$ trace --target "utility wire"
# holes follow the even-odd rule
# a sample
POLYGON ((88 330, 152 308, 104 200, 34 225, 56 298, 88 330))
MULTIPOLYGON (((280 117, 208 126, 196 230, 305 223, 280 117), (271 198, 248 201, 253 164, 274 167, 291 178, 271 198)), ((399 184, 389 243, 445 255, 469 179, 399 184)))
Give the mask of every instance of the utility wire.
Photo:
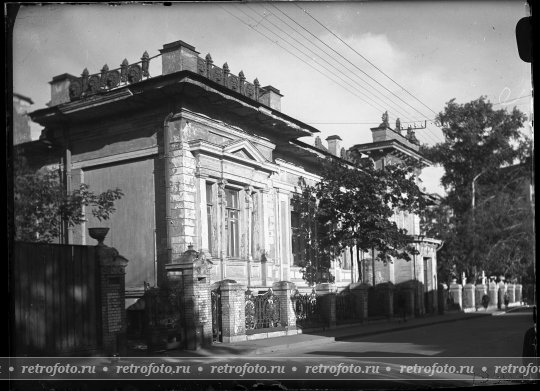
MULTIPOLYGON (((264 37, 301 61, 322 75, 346 90, 348 92, 355 96, 373 108, 377 110, 381 110, 381 108, 377 108, 370 102, 365 100, 360 96, 349 89, 347 84, 343 85, 329 76, 329 75, 323 72, 305 61, 296 54, 292 52, 278 42, 271 38, 270 37, 243 20, 239 17, 223 7, 220 7, 227 13, 232 16, 243 24, 255 31, 264 37)), ((257 21, 257 26, 260 25, 274 35, 283 40, 281 37, 269 29, 261 23, 265 18, 263 17, 262 19, 257 21)), ((309 58, 311 57, 291 43, 287 44, 291 46, 309 58)), ((336 76, 332 71, 327 68, 316 61, 317 65, 318 65, 330 72, 334 76, 336 76)), ((255 19, 241 10, 240 11, 251 19, 253 20, 255 19)), ((341 80, 346 83, 348 82, 337 76, 341 80)), ((382 110, 386 110, 383 106, 382 110)), ((358 92, 362 93, 361 91, 358 92)))
POLYGON ((357 97, 362 101, 370 106, 376 110, 380 110, 380 108, 374 107, 369 101, 365 101, 364 99, 353 92, 347 88, 347 85, 343 85, 331 78, 325 73, 305 61, 296 54, 292 52, 288 49, 280 44, 279 42, 274 40, 267 35, 260 31, 255 28, 246 22, 223 7, 221 7, 223 10, 238 20, 243 24, 247 26, 255 31, 267 39, 274 44, 280 47, 287 52, 295 57, 299 60, 319 73, 330 80, 346 90, 348 92, 357 97))
MULTIPOLYGON (((423 113, 402 99, 379 82, 369 75, 338 52, 320 39, 308 30, 286 14, 278 8, 276 6, 272 5, 275 8, 281 13, 311 35, 312 36, 319 41, 329 48, 338 55, 348 62, 365 75, 379 85, 384 89, 389 92, 397 98, 415 111, 419 113, 423 118, 427 118, 430 116, 427 116, 423 113)), ((436 135, 430 130, 426 129, 426 135, 430 134, 431 135, 436 135)), ((429 137, 433 140, 432 136, 429 137)), ((297 5, 298 8, 302 9, 297 5)))
MULTIPOLYGON (((335 53, 341 58, 346 61, 353 66, 358 70, 376 83, 384 89, 418 113, 422 116, 422 120, 429 117, 402 99, 383 85, 368 74, 341 54, 320 39, 310 31, 289 16, 277 7, 272 4, 273 9, 274 8, 301 28, 313 37, 331 50, 335 53)), ((432 137, 436 135, 430 130, 426 130, 426 135, 430 137, 433 141, 438 142, 432 137)), ((375 90, 377 89, 371 84, 362 79, 366 83, 375 90)), ((278 16, 272 13, 276 17, 278 16)), ((278 17, 280 20, 282 19, 278 17)), ((289 27, 291 26, 287 24, 289 27)), ((380 93, 379 91, 376 92, 380 93)))
MULTIPOLYGON (((345 58, 342 54, 338 52, 315 35, 293 19, 274 5, 272 3, 272 7, 276 8, 277 10, 312 36, 316 39, 322 43, 335 53, 341 57, 355 67, 359 71, 365 75, 391 94, 415 111, 419 113, 423 118, 427 118, 430 116, 427 116, 423 113, 402 99, 367 73, 349 60, 345 58)), ((296 4, 295 4, 298 8, 303 9, 296 4)))
MULTIPOLYGON (((346 84, 344 87, 341 83, 340 86, 351 92, 349 88, 351 88, 363 95, 364 99, 358 95, 353 93, 357 97, 367 104, 378 111, 385 111, 384 102, 379 99, 380 103, 376 102, 372 97, 368 96, 362 91, 351 84, 350 81, 355 81, 346 75, 343 75, 347 80, 338 74, 335 73, 335 67, 323 58, 318 55, 308 48, 307 49, 327 63, 332 69, 325 66, 304 51, 302 49, 303 43, 291 37, 296 42, 301 46, 299 47, 285 39, 274 31, 263 24, 264 16, 259 20, 257 20, 252 16, 248 14, 241 9, 238 10, 252 21, 257 21, 256 26, 264 29, 284 42, 292 47, 297 51, 303 54, 307 58, 311 60, 337 78, 346 84), (377 107, 373 106, 377 104, 377 107)), ((276 29, 281 30, 280 27, 273 24, 276 29)), ((257 16, 261 17, 261 15, 255 12, 257 16)), ((356 83, 361 88, 363 87, 357 83, 356 83)), ((256 28, 253 28, 257 31, 260 31, 256 28)), ((309 65, 307 62, 302 60, 305 63, 309 65)), ((328 76, 323 73, 327 78, 328 76)))
MULTIPOLYGON (((342 67, 357 77, 363 82, 365 83, 375 91, 375 93, 366 90, 364 85, 360 85, 357 81, 348 76, 347 76, 350 80, 380 101, 383 106, 388 105, 388 101, 389 99, 392 103, 396 103, 398 106, 391 106, 391 108, 401 115, 407 117, 411 117, 405 113, 399 108, 399 104, 392 100, 392 99, 385 96, 384 97, 387 101, 384 101, 377 95, 381 93, 374 87, 361 77, 357 75, 353 71, 323 49, 318 46, 308 38, 292 26, 277 15, 271 11, 264 7, 269 13, 291 29, 314 46, 315 48, 323 53, 333 60, 342 67)), ((304 44, 300 42, 289 34, 279 26, 278 26, 267 19, 266 21, 271 24, 279 30, 282 30, 285 34, 293 39, 297 42, 303 45, 307 48, 304 44)), ((338 72, 342 72, 338 69, 312 50, 308 48, 308 50, 327 63, 334 69, 338 72)), ((387 109, 385 108, 383 111, 387 109)))
POLYGON ((294 4, 305 13, 312 19, 331 34, 362 58, 398 86, 404 91, 429 110, 436 115, 438 114, 435 111, 418 99, 415 95, 411 93, 383 71, 364 56, 353 48, 323 24, 309 13, 306 9, 302 8, 297 4, 294 4))

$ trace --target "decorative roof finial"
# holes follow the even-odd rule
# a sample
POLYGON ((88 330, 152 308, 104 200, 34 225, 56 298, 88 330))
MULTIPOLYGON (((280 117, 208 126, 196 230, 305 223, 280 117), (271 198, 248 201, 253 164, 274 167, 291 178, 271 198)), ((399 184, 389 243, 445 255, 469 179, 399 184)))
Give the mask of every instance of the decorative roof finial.
POLYGON ((399 118, 397 118, 396 121, 395 130, 398 132, 402 131, 401 130, 401 123, 399 118))
POLYGON ((389 112, 385 111, 382 116, 382 123, 378 126, 382 126, 389 127, 389 120, 388 113, 389 112))

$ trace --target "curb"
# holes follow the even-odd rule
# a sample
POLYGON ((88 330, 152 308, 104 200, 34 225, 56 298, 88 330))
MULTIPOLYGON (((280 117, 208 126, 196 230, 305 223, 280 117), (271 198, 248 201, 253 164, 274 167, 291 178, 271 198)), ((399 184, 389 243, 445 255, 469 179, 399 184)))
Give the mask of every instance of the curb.
POLYGON ((458 318, 450 319, 446 319, 411 325, 405 326, 392 327, 387 329, 382 329, 370 331, 360 332, 352 334, 348 334, 343 336, 336 336, 335 339, 337 341, 343 341, 354 338, 364 336, 368 336, 391 332, 399 331, 404 330, 408 330, 432 325, 444 323, 449 323, 459 321, 466 320, 478 317, 487 316, 491 316, 491 313, 485 313, 479 314, 475 313, 474 315, 465 316, 458 318))

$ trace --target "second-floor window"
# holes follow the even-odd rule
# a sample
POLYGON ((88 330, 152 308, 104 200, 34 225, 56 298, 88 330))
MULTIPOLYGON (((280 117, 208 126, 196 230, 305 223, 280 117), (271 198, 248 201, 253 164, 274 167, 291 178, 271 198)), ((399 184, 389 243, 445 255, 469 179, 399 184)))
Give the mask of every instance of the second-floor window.
POLYGON ((227 241, 227 257, 238 258, 239 256, 239 217, 240 213, 239 202, 239 193, 237 190, 229 189, 225 189, 226 203, 226 219, 227 241))

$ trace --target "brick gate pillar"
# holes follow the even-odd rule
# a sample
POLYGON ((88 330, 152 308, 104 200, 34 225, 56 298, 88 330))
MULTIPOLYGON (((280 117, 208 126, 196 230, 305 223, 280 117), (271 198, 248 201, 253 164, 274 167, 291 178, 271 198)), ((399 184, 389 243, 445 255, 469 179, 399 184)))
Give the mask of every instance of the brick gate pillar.
POLYGON ((449 287, 450 297, 452 298, 454 305, 457 305, 459 310, 463 310, 462 293, 463 288, 462 285, 457 283, 456 280, 453 280, 449 287))
POLYGON ((96 246, 96 252, 100 268, 100 276, 101 316, 101 329, 102 349, 104 353, 108 355, 113 354, 125 355, 126 351, 126 326, 127 328, 125 305, 125 269, 129 261, 121 256, 116 249, 101 244, 96 246))
POLYGON ((221 301, 221 317, 222 321, 221 325, 222 341, 228 343, 246 340, 245 329, 245 325, 246 321, 245 316, 245 286, 235 282, 225 280, 218 283, 220 287, 221 301))
POLYGON ((366 321, 368 317, 368 299, 369 285, 362 283, 354 283, 350 285, 350 291, 353 296, 353 300, 355 308, 355 312, 359 320, 366 321))
POLYGON ((489 307, 490 309, 497 308, 498 304, 498 289, 497 285, 494 281, 490 281, 489 286, 489 298, 490 296, 489 307))
POLYGON ((471 312, 476 310, 475 303, 475 285, 471 283, 466 283, 463 289, 463 311, 466 312, 471 312))
POLYGON ((515 305, 516 300, 515 299, 515 284, 511 283, 507 285, 507 291, 509 298, 509 304, 510 306, 515 305))
POLYGON ((487 286, 483 284, 477 284, 475 287, 475 306, 477 311, 479 310, 478 309, 483 307, 483 305, 482 300, 483 296, 487 294, 487 286))
POLYGON ((503 309, 504 307, 504 296, 506 293, 507 288, 506 284, 502 281, 501 281, 497 284, 498 288, 498 306, 497 304, 498 309, 503 309))
POLYGON ((329 328, 334 328, 336 325, 336 296, 335 289, 333 285, 329 283, 322 283, 316 285, 315 289, 321 303, 320 309, 321 311, 321 318, 325 321, 329 328))
POLYGON ((272 289, 275 295, 279 298, 280 306, 280 310, 281 324, 286 327, 287 331, 294 331, 294 334, 296 334, 296 316, 291 298, 291 297, 296 290, 296 286, 293 282, 281 281, 273 283, 272 289))
POLYGON ((520 284, 516 284, 515 289, 515 301, 519 304, 521 305, 522 301, 522 285, 520 284))
POLYGON ((185 348, 192 350, 211 345, 212 341, 212 317, 211 310, 210 275, 210 270, 212 263, 201 256, 190 245, 185 253, 174 263, 165 265, 166 270, 170 280, 173 275, 172 281, 181 279, 181 283, 183 290, 181 297, 179 297, 180 303, 183 313, 181 314, 185 332, 185 348))

